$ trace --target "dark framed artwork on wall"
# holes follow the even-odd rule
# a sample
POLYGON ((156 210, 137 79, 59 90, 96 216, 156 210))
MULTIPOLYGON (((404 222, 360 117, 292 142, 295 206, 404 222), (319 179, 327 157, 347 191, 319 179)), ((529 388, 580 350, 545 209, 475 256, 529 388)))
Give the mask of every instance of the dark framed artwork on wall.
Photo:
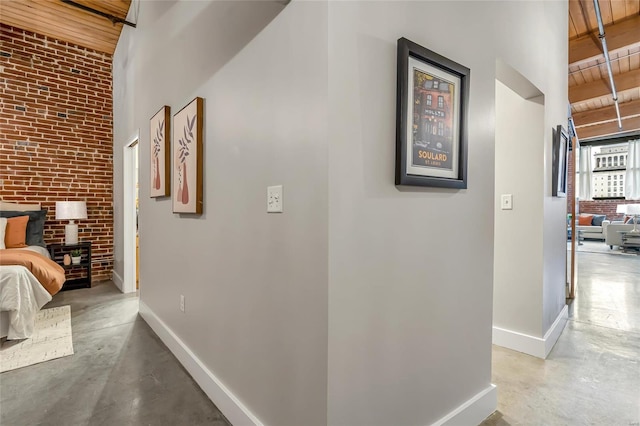
POLYGON ((567 131, 559 124, 556 129, 553 129, 552 164, 552 196, 559 197, 566 197, 568 173, 568 158, 569 136, 567 131))
POLYGON ((173 161, 174 165, 173 182, 173 213, 185 213, 202 214, 203 204, 203 98, 197 97, 182 109, 174 115, 173 129, 173 161))
POLYGON ((397 53, 396 158, 395 185, 426 186, 467 189, 467 133, 470 72, 468 68, 402 37, 398 40, 397 53))
POLYGON ((170 195, 170 145, 169 141, 170 129, 170 106, 163 106, 150 120, 150 187, 150 197, 165 197, 170 195))

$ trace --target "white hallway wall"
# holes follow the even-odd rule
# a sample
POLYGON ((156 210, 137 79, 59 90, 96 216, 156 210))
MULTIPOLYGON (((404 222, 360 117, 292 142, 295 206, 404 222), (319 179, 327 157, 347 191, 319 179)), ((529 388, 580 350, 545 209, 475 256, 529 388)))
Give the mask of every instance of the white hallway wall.
POLYGON ((540 167, 544 160, 544 100, 523 98, 500 81, 496 81, 496 204, 494 278, 494 326, 538 337, 542 337, 542 319, 543 233, 542 211, 543 201, 544 169, 540 167), (500 210, 500 194, 513 194, 513 210, 500 210), (527 232, 525 243, 520 232, 527 232), (528 161, 513 161, 519 157, 528 161))
MULTIPOLYGON (((547 26, 544 34, 535 35, 544 42, 543 58, 537 58, 543 63, 556 64, 545 69, 542 75, 527 73, 518 66, 501 61, 497 63, 496 101, 498 105, 496 120, 496 215, 494 273, 494 343, 544 358, 551 349, 566 324, 567 312, 565 308, 566 246, 566 198, 551 197, 553 129, 561 123, 566 130, 567 86, 567 74, 560 65, 567 62, 568 44, 549 42, 567 37, 567 26, 547 26), (500 210, 500 194, 513 194, 513 210, 500 210)), ((567 18, 567 7, 557 9, 558 20, 567 18)), ((542 11, 548 16, 551 12, 551 8, 545 7, 542 11)))
MULTIPOLYGON (((327 168, 326 104, 327 89, 326 2, 287 7, 275 2, 168 2, 144 1, 134 4, 138 28, 124 31, 114 57, 115 127, 114 164, 121 164, 123 143, 140 128, 140 271, 141 303, 160 319, 253 414, 269 425, 326 425, 327 315, 327 168), (196 96, 204 97, 204 213, 201 217, 173 215, 171 199, 149 199, 149 120, 162 105, 170 105, 172 116, 196 96), (283 184, 285 213, 266 215, 266 187, 283 184), (179 312, 179 295, 185 295, 186 313, 179 312)), ((122 192, 121 183, 114 200, 120 210, 122 192)), ((117 240, 117 253, 122 253, 121 241, 117 240)), ((116 187, 121 181, 116 169, 116 187)))
MULTIPOLYGON (((547 58, 549 48, 567 41, 556 36, 566 25, 566 2, 335 2, 323 3, 294 1, 270 22, 273 11, 266 3, 251 4, 251 10, 223 11, 234 2, 140 2, 138 30, 125 30, 114 59, 114 164, 120 164, 122 146, 138 126, 141 130, 141 299, 260 420, 271 425, 321 424, 344 425, 430 424, 442 418, 480 392, 490 390, 493 263, 495 62, 501 57, 544 90, 550 105, 549 121, 561 122, 567 89, 547 81, 548 69, 566 68, 560 57, 547 58), (395 109, 396 40, 403 36, 471 68, 468 190, 396 188, 393 184, 395 109), (148 118, 166 103, 174 113, 196 95, 205 97, 205 214, 198 219, 172 216, 170 201, 148 199, 148 118), (264 214, 265 186, 281 183, 285 186, 285 214, 273 216, 264 214), (187 314, 178 312, 179 293, 187 296, 187 314)), ((116 213, 122 202, 116 169, 116 213)), ((116 253, 122 253, 121 241, 116 240, 116 253)), ((565 220, 550 214, 550 222, 565 220)))
MULTIPOLYGON (((429 424, 490 385, 490 376, 493 273, 495 95, 496 59, 509 63, 546 93, 545 128, 537 160, 525 158, 521 161, 535 161, 539 191, 523 195, 541 206, 550 170, 551 127, 566 120, 566 2, 331 2, 329 9, 329 88, 330 92, 329 199, 329 423, 358 425, 429 424), (395 117, 395 79, 396 39, 404 36, 472 69, 469 120, 469 185, 467 191, 400 189, 393 186, 395 117)), ((565 242, 540 241, 530 254, 542 261, 542 250, 552 252, 544 267, 555 280, 553 292, 561 295, 565 242)), ((525 225, 527 229, 557 228, 564 223, 564 212, 545 205, 544 225, 542 210, 525 225)), ((562 307, 545 303, 554 319, 562 307)), ((542 270, 536 284, 542 294, 542 270)))

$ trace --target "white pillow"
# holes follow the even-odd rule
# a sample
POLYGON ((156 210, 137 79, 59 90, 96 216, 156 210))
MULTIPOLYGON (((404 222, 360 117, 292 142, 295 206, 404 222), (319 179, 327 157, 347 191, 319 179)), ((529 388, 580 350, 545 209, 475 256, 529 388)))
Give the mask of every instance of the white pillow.
POLYGON ((5 243, 5 231, 7 223, 7 218, 2 217, 1 219, 0 217, 0 249, 4 249, 6 248, 5 243))

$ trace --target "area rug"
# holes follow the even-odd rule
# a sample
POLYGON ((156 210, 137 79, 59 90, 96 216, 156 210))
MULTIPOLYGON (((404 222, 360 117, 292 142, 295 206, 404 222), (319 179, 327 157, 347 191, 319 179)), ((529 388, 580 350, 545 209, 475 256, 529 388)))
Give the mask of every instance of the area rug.
POLYGON ((0 350, 0 372, 4 372, 51 360, 73 354, 71 322, 71 312, 70 305, 41 310, 36 317, 34 332, 32 338, 15 341, 3 341, 0 350))
MULTIPOLYGON (((624 252, 620 247, 614 246, 613 249, 611 248, 602 241, 596 241, 585 240, 581 244, 577 246, 577 253, 598 253, 614 255, 633 256, 637 256, 638 252, 630 251, 624 252)), ((570 249, 570 243, 568 243, 568 249, 570 249)))

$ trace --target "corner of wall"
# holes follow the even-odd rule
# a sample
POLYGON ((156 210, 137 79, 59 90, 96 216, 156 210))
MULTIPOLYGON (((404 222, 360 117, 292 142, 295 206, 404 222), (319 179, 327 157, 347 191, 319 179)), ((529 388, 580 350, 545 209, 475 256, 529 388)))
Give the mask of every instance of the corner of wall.
POLYGON ((112 271, 112 280, 121 292, 123 292, 124 286, 124 282, 122 278, 117 272, 114 268, 112 271))
POLYGON ((496 385, 492 384, 477 394, 453 411, 433 424, 433 426, 445 426, 466 425, 479 424, 497 410, 497 390, 496 385))
POLYGON ((498 327, 493 326, 493 344, 540 358, 545 359, 549 354, 558 340, 568 321, 568 307, 566 304, 546 334, 541 338, 498 327))

